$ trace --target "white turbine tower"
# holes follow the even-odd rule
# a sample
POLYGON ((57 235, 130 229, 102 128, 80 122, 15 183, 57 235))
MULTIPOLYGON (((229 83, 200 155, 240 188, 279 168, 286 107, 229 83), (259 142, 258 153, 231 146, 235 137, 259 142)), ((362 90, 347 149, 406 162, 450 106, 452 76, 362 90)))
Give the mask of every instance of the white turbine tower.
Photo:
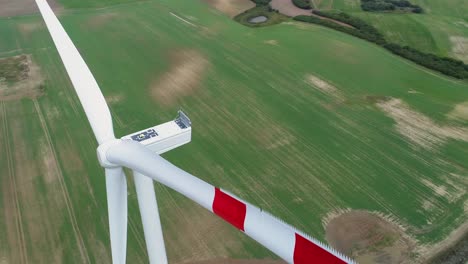
POLYGON ((113 263, 126 263, 127 217, 127 186, 122 167, 133 169, 136 188, 150 263, 167 263, 167 259, 154 189, 152 179, 167 186, 191 199, 239 229, 289 263, 354 263, 352 260, 252 205, 225 191, 211 185, 175 166, 158 155, 188 142, 191 138, 191 122, 181 110, 175 120, 117 139, 114 135, 110 112, 100 88, 83 59, 48 4, 45 0, 35 0, 38 6, 89 121, 98 143, 97 153, 100 164, 105 168, 109 223, 112 257, 113 263))

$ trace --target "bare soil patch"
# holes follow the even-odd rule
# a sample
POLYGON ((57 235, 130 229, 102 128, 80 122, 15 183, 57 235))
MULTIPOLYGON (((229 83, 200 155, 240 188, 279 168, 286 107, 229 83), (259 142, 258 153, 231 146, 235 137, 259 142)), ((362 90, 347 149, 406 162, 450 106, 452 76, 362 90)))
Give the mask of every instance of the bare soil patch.
POLYGON ((172 64, 168 72, 151 84, 150 89, 151 95, 155 100, 163 105, 171 105, 179 99, 193 93, 198 89, 205 74, 210 65, 209 61, 199 52, 195 50, 179 50, 172 53, 170 57, 172 64))
MULTIPOLYGON (((40 12, 39 11, 36 4, 34 0, 0 0, 0 17, 10 17, 22 15, 27 15, 40 12)), ((59 9, 60 5, 58 4, 57 0, 48 0, 49 5, 54 9, 59 9)))
POLYGON ((337 215, 333 218, 328 220, 325 228, 327 241, 338 250, 352 257, 359 263, 401 263, 408 262, 411 253, 416 244, 408 238, 404 236, 402 228, 396 224, 380 216, 361 210, 354 210, 345 212, 337 215))
POLYGON ((29 55, 22 55, 3 59, 0 59, 0 101, 5 101, 18 100, 22 98, 36 98, 40 96, 44 93, 43 85, 44 79, 38 66, 32 61, 32 57, 29 55))
POLYGON ((255 7, 255 5, 252 1, 248 0, 205 0, 203 1, 207 3, 211 6, 223 13, 231 17, 233 17, 251 8, 255 7))
POLYGON ((414 145, 427 149, 431 149, 436 146, 444 144, 447 140, 452 139, 463 141, 468 141, 468 129, 460 126, 447 126, 435 123, 433 120, 426 116, 413 110, 406 104, 399 99, 389 98, 388 100, 382 101, 376 104, 379 108, 395 121, 395 125, 398 132, 414 145))
POLYGON ((272 8, 277 10, 281 13, 288 16, 292 17, 300 15, 312 15, 311 10, 307 10, 301 9, 297 7, 293 4, 291 0, 273 0, 269 3, 272 7, 272 8))

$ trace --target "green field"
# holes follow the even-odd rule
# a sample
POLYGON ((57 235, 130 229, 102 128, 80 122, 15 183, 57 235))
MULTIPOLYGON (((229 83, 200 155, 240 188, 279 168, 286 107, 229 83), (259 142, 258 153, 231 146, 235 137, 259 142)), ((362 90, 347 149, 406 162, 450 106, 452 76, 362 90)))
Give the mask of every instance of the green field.
POLYGON ((320 9, 336 9, 344 11, 364 19, 369 22, 382 32, 386 37, 390 41, 404 45, 408 45, 425 52, 456 58, 468 63, 468 4, 462 0, 449 0, 445 1, 429 0, 411 0, 411 2, 420 6, 424 9, 425 13, 421 14, 399 13, 400 14, 367 12, 362 11, 360 7, 360 0, 346 0, 322 1, 314 0, 314 2, 321 3, 316 6, 320 9))
MULTIPOLYGON (((117 137, 172 119, 180 107, 189 114, 193 124, 192 143, 164 155, 170 161, 205 180, 223 188, 266 210, 319 239, 324 240, 322 221, 330 212, 350 208, 379 212, 397 219, 421 245, 437 243, 467 220, 468 143, 464 134, 468 128, 466 113, 453 113, 455 107, 468 102, 468 83, 451 79, 418 66, 365 41, 319 26, 289 22, 269 27, 249 28, 237 23, 200 1, 172 0, 155 0, 111 6, 104 8, 66 9, 60 12, 60 19, 94 74, 110 105, 117 137), (170 81, 173 73, 185 72, 173 88, 170 81), (325 81, 336 88, 328 90, 310 79, 325 81), (394 106, 373 99, 393 97, 394 106)), ((110 263, 110 256, 104 176, 96 158, 96 142, 56 50, 40 17, 33 15, 0 20, 0 57, 31 53, 46 78, 45 95, 36 99, 0 102, 0 178, 2 189, 0 201, 0 262, 19 263, 25 259, 32 263, 110 263)), ((235 229, 175 192, 156 184, 169 259, 172 264, 223 257, 238 258, 277 258, 235 229)), ((130 183, 128 263, 145 263, 147 259, 134 188, 130 183)), ((79 6, 77 1, 65 0, 65 7, 89 7, 90 0, 79 6)), ((435 42, 442 53, 444 46, 435 42)))

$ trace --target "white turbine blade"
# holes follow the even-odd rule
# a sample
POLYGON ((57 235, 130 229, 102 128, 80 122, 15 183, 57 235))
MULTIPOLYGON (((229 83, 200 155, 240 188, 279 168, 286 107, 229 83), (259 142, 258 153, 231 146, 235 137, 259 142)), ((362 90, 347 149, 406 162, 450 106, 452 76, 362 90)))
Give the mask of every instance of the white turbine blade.
POLYGON ((149 260, 151 264, 166 264, 168 263, 159 214, 155 192, 152 179, 145 176, 138 172, 134 171, 134 176, 135 184, 142 221, 149 260))
POLYGON ((108 208, 109 225, 112 257, 113 264, 125 264, 126 258, 127 225, 127 185, 125 175, 121 167, 105 169, 106 179, 106 184, 108 208))
POLYGON ((216 214, 276 254, 287 262, 304 264, 311 263, 332 263, 336 264, 355 263, 352 260, 317 240, 313 239, 262 210, 222 190, 211 185, 173 165, 141 144, 130 140, 124 140, 109 147, 106 153, 106 157, 110 162, 133 169, 171 188, 216 214))
POLYGON ((86 114, 98 142, 100 144, 110 139, 115 139, 110 112, 103 95, 94 77, 85 62, 55 15, 48 4, 45 0, 36 0, 38 7, 50 33, 62 60, 68 74, 86 114))

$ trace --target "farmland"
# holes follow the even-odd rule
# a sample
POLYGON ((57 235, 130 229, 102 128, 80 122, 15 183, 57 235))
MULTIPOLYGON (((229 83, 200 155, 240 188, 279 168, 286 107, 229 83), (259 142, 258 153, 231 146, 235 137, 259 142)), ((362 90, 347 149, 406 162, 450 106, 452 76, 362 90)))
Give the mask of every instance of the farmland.
MULTIPOLYGON (((126 2, 101 8, 112 1, 103 1, 96 7, 93 1, 63 0, 60 19, 94 74, 110 106, 117 137, 172 119, 179 108, 183 108, 193 121, 193 142, 165 155, 168 160, 210 183, 223 188, 266 210, 319 239, 325 240, 324 224, 331 215, 350 209, 366 210, 393 219, 419 245, 417 255, 443 239, 467 220, 468 210, 467 178, 468 136, 468 84, 430 71, 398 57, 370 43, 326 28, 290 21, 270 27, 250 28, 243 26, 202 1, 168 0, 126 2)), ((58 55, 39 15, 0 18, 0 58, 31 54, 32 61, 40 67, 45 84, 42 96, 0 101, 0 187, 0 262, 22 263, 110 263, 110 256, 104 176, 95 156, 96 142, 58 55)), ((276 259, 274 255, 186 198, 160 185, 156 185, 169 259, 173 264, 223 258, 256 259, 276 259)), ((146 253, 134 189, 130 180, 128 263, 146 263, 146 253)))
POLYGON ((364 19, 372 24, 376 27, 385 35, 388 40, 404 45, 408 45, 424 52, 433 53, 439 55, 452 57, 468 62, 468 26, 467 22, 468 18, 468 6, 464 0, 450 0, 442 2, 435 0, 415 0, 411 2, 422 7, 424 11, 424 14, 386 13, 375 13, 362 11, 360 7, 360 0, 313 0, 317 8, 325 10, 330 9, 338 9, 364 19))

